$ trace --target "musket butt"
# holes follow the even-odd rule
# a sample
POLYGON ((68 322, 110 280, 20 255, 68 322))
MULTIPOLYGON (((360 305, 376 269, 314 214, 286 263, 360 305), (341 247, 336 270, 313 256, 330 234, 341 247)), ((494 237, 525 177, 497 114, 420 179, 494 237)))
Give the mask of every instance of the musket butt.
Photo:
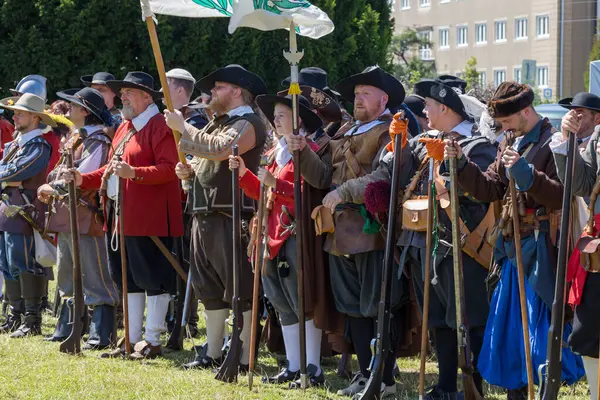
POLYGON ((308 377, 306 374, 302 374, 300 378, 301 385, 301 389, 305 391, 308 386, 308 377))

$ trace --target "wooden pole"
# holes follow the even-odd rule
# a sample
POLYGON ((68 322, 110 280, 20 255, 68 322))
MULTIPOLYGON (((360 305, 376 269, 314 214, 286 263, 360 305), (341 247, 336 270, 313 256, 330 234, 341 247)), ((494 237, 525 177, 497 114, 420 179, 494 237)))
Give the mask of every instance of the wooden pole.
MULTIPOLYGON (((147 17, 145 20, 149 34, 155 60, 161 85, 163 90, 165 102, 168 110, 172 112, 174 111, 169 89, 162 55, 155 25, 152 17, 147 17)), ((181 137, 181 133, 173 130, 173 135, 177 149, 181 137)), ((180 163, 186 164, 187 162, 185 155, 178 150, 178 155, 180 163)))

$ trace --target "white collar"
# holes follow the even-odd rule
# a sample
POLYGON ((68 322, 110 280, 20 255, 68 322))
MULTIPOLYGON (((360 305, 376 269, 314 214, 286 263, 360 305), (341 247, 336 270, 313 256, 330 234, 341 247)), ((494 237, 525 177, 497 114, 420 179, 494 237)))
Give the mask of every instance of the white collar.
POLYGON ((35 138, 43 135, 43 131, 42 130, 38 128, 24 134, 20 133, 18 137, 16 138, 16 142, 19 147, 23 147, 26 144, 31 140, 35 138))
MULTIPOLYGON (((278 167, 280 168, 284 167, 287 163, 291 161, 292 155, 288 148, 288 144, 284 137, 281 137, 278 141, 274 150, 275 156, 275 161, 278 167)), ((298 135, 305 137, 307 133, 301 128, 298 135)))
POLYGON ((158 108, 154 103, 147 107, 144 111, 132 119, 131 121, 134 127, 138 132, 144 128, 150 120, 150 119, 160 112, 158 108))
POLYGON ((103 129, 103 126, 101 125, 87 125, 82 128, 76 130, 78 131, 79 133, 81 129, 84 129, 86 131, 87 135, 88 136, 99 131, 103 129))
POLYGON ((349 131, 344 134, 344 136, 357 136, 366 132, 378 125, 385 122, 378 119, 383 116, 391 114, 390 110, 386 108, 382 114, 374 120, 366 123, 363 123, 359 121, 355 121, 353 127, 349 131))
POLYGON ((245 114, 254 113, 253 109, 249 106, 247 105, 243 105, 238 107, 237 107, 227 112, 227 114, 230 118, 233 117, 237 117, 241 116, 245 114))
POLYGON ((472 134, 472 129, 474 124, 468 121, 464 120, 458 125, 452 129, 452 132, 455 132, 461 135, 461 136, 470 137, 474 134, 472 134))

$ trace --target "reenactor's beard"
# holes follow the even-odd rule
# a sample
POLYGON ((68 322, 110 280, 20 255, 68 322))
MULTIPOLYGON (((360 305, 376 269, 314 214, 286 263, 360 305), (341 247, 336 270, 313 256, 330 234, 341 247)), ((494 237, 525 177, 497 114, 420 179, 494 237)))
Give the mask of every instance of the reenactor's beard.
POLYGON ((125 120, 131 120, 136 116, 133 107, 127 105, 123 105, 122 110, 122 115, 125 120))

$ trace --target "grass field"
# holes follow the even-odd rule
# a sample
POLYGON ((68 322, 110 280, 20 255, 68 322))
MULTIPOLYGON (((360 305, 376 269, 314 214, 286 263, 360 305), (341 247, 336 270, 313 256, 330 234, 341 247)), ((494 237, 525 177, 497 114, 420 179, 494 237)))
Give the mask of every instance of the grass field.
MULTIPOLYGON (((326 386, 318 389, 309 389, 305 393, 276 386, 261 384, 260 377, 255 377, 253 392, 248 391, 247 376, 240 376, 238 384, 226 384, 213 379, 214 373, 210 371, 183 371, 180 366, 193 358, 192 342, 186 339, 185 346, 186 351, 169 353, 163 358, 140 363, 132 361, 100 359, 97 351, 85 352, 80 356, 70 356, 58 352, 58 344, 43 342, 41 336, 19 340, 9 339, 7 335, 0 335, 0 399, 163 399, 284 399, 288 400, 305 399, 342 399, 334 393, 347 385, 347 381, 336 376, 337 358, 323 360, 326 377, 326 386)), ((401 374, 397 386, 397 399, 418 399, 418 358, 398 359, 401 374)), ((256 370, 261 375, 277 372, 277 360, 262 348, 256 370)), ((587 398, 587 386, 581 383, 572 388, 563 388, 559 398, 573 400, 587 398)), ((427 363, 427 385, 435 383, 436 365, 432 362, 427 363)), ((500 389, 487 387, 487 399, 502 399, 507 398, 500 389)), ((44 319, 44 334, 48 335, 53 332, 55 319, 46 315, 44 319)), ((193 340, 196 345, 204 343, 205 337, 193 340)), ((352 364, 356 369, 356 360, 352 364)))

